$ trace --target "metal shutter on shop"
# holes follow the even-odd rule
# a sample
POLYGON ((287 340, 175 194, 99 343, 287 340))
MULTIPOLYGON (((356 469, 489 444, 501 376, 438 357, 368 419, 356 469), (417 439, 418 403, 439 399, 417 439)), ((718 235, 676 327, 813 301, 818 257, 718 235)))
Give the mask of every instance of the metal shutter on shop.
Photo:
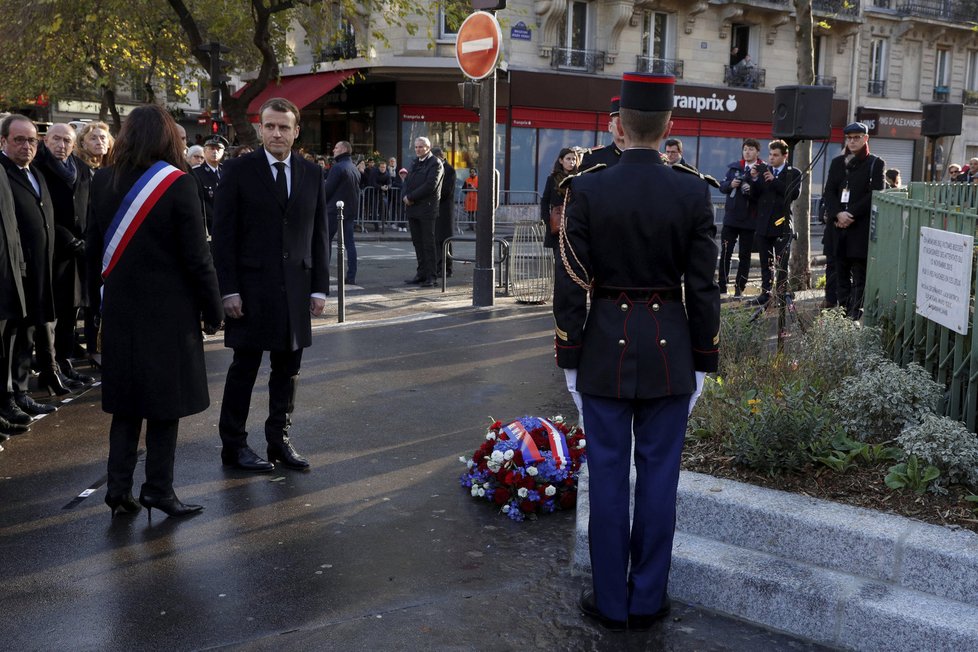
POLYGON ((902 182, 906 184, 910 182, 913 168, 915 141, 911 140, 878 138, 872 136, 869 142, 870 152, 886 161, 886 169, 893 168, 900 170, 902 182))

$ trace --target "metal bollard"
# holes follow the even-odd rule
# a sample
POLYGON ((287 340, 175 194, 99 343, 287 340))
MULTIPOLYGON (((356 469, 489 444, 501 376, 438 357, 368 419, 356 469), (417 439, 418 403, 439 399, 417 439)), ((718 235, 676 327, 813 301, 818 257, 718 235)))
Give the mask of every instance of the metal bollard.
POLYGON ((343 323, 345 319, 345 245, 343 223, 344 225, 344 209, 345 203, 342 201, 336 201, 336 207, 338 212, 337 241, 337 257, 338 301, 338 323, 343 323))

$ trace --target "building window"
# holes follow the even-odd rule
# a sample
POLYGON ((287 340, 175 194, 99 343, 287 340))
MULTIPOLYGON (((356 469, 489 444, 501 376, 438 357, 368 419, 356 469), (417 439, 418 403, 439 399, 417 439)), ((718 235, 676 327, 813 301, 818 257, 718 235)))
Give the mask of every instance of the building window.
POLYGON ((886 78, 886 40, 881 38, 875 38, 871 40, 869 68, 868 94, 874 96, 885 96, 886 78))
POLYGON ((939 48, 936 53, 935 64, 935 82, 933 96, 934 101, 949 101, 950 89, 951 57, 951 53, 949 49, 939 48))
POLYGON ((967 55, 967 66, 962 101, 965 105, 974 106, 978 106, 978 50, 970 50, 967 55))
POLYGON ((559 47, 582 51, 587 49, 589 41, 588 26, 589 1, 574 0, 568 4, 565 28, 559 35, 559 47))
POLYGON ((457 16, 453 16, 441 6, 438 11, 439 40, 448 41, 455 41, 457 36, 458 30, 460 28, 462 19, 457 16))
POLYGON ((640 71, 662 74, 670 74, 682 79, 683 73, 683 62, 674 59, 674 45, 673 16, 667 13, 647 10, 643 12, 642 35, 642 53, 639 57, 637 66, 640 71))

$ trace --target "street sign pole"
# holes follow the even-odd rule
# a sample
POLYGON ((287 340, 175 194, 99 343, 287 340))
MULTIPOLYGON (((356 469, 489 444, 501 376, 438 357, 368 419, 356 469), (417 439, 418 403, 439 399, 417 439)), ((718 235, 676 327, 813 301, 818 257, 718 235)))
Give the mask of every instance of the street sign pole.
POLYGON ((482 80, 480 94, 479 151, 479 166, 482 179, 477 197, 476 239, 475 266, 473 276, 473 307, 493 306, 495 287, 493 256, 493 238, 495 214, 496 181, 495 168, 496 151, 495 132, 496 100, 496 73, 494 72, 482 80))

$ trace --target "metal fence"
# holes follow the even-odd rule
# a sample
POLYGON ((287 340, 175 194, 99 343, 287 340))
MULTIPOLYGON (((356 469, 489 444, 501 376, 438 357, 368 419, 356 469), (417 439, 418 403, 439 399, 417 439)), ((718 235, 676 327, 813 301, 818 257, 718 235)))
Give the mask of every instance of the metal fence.
POLYGON ((978 406, 978 333, 974 327, 974 303, 975 273, 978 267, 973 265, 972 278, 963 280, 970 286, 971 306, 967 334, 962 335, 917 314, 917 284, 921 227, 927 227, 960 234, 975 235, 978 215, 978 186, 971 184, 932 184, 914 183, 905 191, 874 192, 866 286, 864 322, 882 328, 884 346, 892 359, 904 365, 914 361, 920 364, 947 388, 943 408, 944 414, 964 422, 973 432, 976 428, 976 410, 978 406))

